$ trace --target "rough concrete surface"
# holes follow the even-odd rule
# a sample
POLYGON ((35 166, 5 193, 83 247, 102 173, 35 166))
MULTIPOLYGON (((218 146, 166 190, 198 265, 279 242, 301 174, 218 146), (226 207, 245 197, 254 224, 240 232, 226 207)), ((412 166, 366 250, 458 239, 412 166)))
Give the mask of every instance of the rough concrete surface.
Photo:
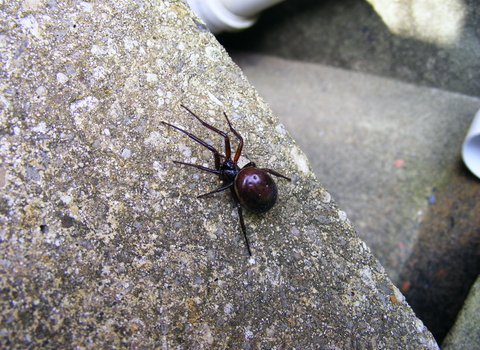
POLYGON ((447 350, 469 350, 478 348, 480 341, 480 276, 471 289, 463 309, 460 313, 454 326, 442 344, 442 349, 447 350))
POLYGON ((212 36, 181 1, 32 2, 6 2, 0 9, 2 23, 0 46, 2 61, 1 92, 0 245, 0 290, 1 316, 0 345, 5 348, 207 348, 438 349, 434 339, 405 301, 327 191, 317 182, 303 153, 212 36), (220 148, 223 140, 203 128, 178 106, 183 103, 220 128, 226 128, 222 112, 230 114, 235 128, 246 138, 246 157, 293 178, 291 183, 278 181, 280 196, 277 206, 264 215, 246 214, 246 223, 254 256, 247 256, 232 199, 225 193, 205 200, 194 197, 220 185, 210 174, 171 163, 173 158, 212 167, 212 154, 180 133, 159 124, 164 120, 188 129, 220 148))
POLYGON ((256 26, 241 33, 219 35, 219 39, 226 47, 228 52, 243 51, 289 58, 289 61, 266 59, 237 59, 245 55, 234 55, 253 83, 307 155, 319 179, 346 212, 354 225, 404 294, 417 315, 427 326, 439 343, 446 336, 472 285, 480 272, 480 222, 479 209, 480 181, 463 166, 459 150, 469 124, 480 105, 479 100, 447 91, 454 91, 473 96, 480 96, 479 0, 440 0, 433 3, 429 0, 368 0, 371 6, 365 0, 298 0, 284 2, 262 13, 256 26), (421 89, 422 85, 444 90, 421 89), (392 77, 396 80, 380 79, 376 76, 392 77), (347 68, 348 72, 331 66, 347 68), (315 64, 300 64, 307 61, 315 64))
MULTIPOLYGON (((475 113, 480 107, 480 99, 430 88, 420 87, 398 81, 320 65, 287 60, 254 54, 234 53, 232 57, 269 104, 306 153, 318 178, 347 213, 362 237, 383 265, 394 282, 400 282, 400 274, 419 238, 419 227, 443 185, 457 173, 458 164, 461 160, 461 144, 475 113)), ((479 186, 473 183, 472 191, 479 186)))

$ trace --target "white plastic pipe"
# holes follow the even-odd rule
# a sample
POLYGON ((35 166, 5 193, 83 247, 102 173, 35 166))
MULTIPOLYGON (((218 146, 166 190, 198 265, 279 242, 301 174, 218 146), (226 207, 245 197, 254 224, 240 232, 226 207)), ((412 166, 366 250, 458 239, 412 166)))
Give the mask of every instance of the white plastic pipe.
POLYGON ((466 165, 470 170, 473 174, 480 178, 480 109, 476 114, 474 118, 470 128, 468 132, 462 147, 462 157, 466 165))
POLYGON ((256 21, 260 12, 267 8, 285 0, 186 0, 192 9, 206 24, 209 29, 214 35, 226 31, 237 31, 245 29, 253 25, 256 21))

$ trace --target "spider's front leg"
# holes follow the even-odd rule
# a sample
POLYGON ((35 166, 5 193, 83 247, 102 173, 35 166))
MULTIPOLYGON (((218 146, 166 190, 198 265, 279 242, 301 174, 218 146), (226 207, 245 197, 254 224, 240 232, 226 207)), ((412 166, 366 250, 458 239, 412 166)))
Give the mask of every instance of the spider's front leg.
MULTIPOLYGON (((219 171, 220 165, 220 158, 221 156, 217 149, 207 143, 193 134, 186 131, 180 128, 166 122, 162 121, 162 123, 179 131, 185 134, 189 137, 203 146, 209 149, 214 155, 215 165, 215 169, 219 171)), ((198 168, 201 169, 200 166, 190 164, 186 163, 176 162, 183 164, 193 166, 198 168)), ((210 170, 205 170, 208 171, 210 170)))
POLYGON ((225 155, 226 159, 231 159, 231 149, 229 136, 224 132, 207 123, 204 121, 189 109, 183 105, 180 105, 185 109, 193 116, 204 126, 211 130, 220 135, 224 138, 225 146, 225 155))

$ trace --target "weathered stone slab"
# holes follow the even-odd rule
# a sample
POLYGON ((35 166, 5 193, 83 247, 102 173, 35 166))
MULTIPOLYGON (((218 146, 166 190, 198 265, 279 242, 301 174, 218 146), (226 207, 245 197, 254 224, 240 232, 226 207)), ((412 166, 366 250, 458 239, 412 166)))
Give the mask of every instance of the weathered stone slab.
POLYGON ((434 339, 412 311, 326 190, 317 182, 303 153, 215 40, 183 2, 171 1, 37 2, 29 1, 4 3, 1 8, 2 28, 0 39, 2 66, 0 99, 1 123, 0 213, 2 217, 0 234, 1 346, 11 348, 210 348, 437 349, 434 339), (245 214, 253 256, 247 256, 234 205, 227 193, 201 200, 194 197, 220 185, 210 174, 170 162, 176 159, 212 167, 212 154, 185 136, 160 124, 164 120, 192 131, 220 149, 222 138, 204 128, 179 106, 185 104, 218 128, 227 129, 222 112, 230 114, 234 126, 246 140, 245 155, 262 167, 272 168, 294 179, 290 183, 278 180, 279 202, 270 212, 261 215, 245 214))

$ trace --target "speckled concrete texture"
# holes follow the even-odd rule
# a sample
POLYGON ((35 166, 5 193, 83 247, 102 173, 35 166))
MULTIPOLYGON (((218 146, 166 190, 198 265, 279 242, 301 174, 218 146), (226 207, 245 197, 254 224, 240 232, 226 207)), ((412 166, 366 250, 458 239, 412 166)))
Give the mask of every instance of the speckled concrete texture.
MULTIPOLYGON (((260 92, 306 153, 318 178, 345 210, 362 237, 386 269, 391 279, 400 285, 400 274, 419 238, 420 227, 433 204, 436 196, 443 195, 445 184, 455 182, 462 172, 458 169, 461 164, 461 146, 473 117, 480 106, 480 99, 436 89, 421 87, 391 79, 383 78, 326 66, 282 59, 269 56, 237 52, 232 54, 233 59, 243 69, 249 80, 260 92)), ((477 181, 462 177, 458 182, 463 184, 472 183, 465 191, 472 193, 478 192, 477 181)), ((438 243, 438 239, 433 241, 432 246, 438 243)), ((432 221, 436 218, 428 218, 427 222, 432 221)))
POLYGON ((480 106, 480 99, 455 93, 408 84, 395 80, 372 76, 322 65, 286 60, 257 54, 235 53, 232 57, 265 99, 307 155, 318 178, 346 213, 359 234, 382 264, 392 280, 404 294, 417 315, 427 326, 439 342, 445 337, 477 276, 480 266, 479 248, 480 244, 480 181, 466 168, 461 159, 461 146, 473 117, 480 106))
POLYGON ((338 349, 361 348, 438 349, 433 337, 413 312, 327 191, 317 182, 303 153, 202 23, 180 1, 27 2, 4 3, 0 9, 2 23, 0 46, 2 57, 1 93, 0 254, 1 347, 8 348, 160 348, 190 349, 211 348, 255 349, 266 348, 338 349), (225 130, 224 111, 230 115, 235 128, 246 138, 245 158, 294 178, 292 182, 277 181, 280 197, 276 207, 264 215, 245 215, 253 255, 250 259, 246 253, 232 199, 225 193, 205 200, 194 197, 220 185, 210 174, 171 163, 176 159, 212 167, 212 153, 181 134, 160 124, 163 120, 194 132, 220 149, 223 140, 203 128, 179 106, 182 102, 214 125, 225 130))

